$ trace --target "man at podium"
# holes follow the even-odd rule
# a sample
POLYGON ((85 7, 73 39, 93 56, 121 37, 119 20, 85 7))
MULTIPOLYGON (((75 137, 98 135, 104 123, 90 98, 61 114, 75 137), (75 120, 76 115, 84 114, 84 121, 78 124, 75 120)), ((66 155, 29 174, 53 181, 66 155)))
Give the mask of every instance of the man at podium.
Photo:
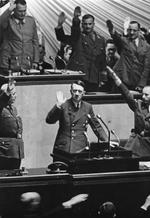
POLYGON ((84 89, 84 84, 82 81, 78 80, 78 81, 72 83, 71 86, 70 92, 71 94, 71 98, 69 99, 64 98, 63 93, 59 91, 58 93, 57 91, 57 102, 53 108, 49 111, 45 121, 49 124, 53 124, 59 121, 59 128, 54 145, 53 154, 57 153, 57 151, 64 151, 70 153, 78 153, 82 151, 87 147, 89 146, 89 141, 87 135, 87 129, 88 123, 100 141, 107 141, 108 137, 94 114, 93 110, 92 105, 82 100, 82 98, 85 92, 84 89))

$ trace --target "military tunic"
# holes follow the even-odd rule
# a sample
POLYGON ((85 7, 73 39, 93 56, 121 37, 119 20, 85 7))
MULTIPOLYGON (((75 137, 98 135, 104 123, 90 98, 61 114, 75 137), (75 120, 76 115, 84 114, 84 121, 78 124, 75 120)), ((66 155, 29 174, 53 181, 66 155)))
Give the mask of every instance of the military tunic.
POLYGON ((65 151, 70 153, 74 153, 82 151, 89 144, 86 133, 88 124, 89 123, 92 128, 92 129, 99 139, 103 141, 107 141, 108 138, 104 130, 95 116, 92 107, 92 105, 86 102, 82 101, 81 100, 81 105, 79 109, 75 108, 74 104, 71 99, 69 99, 59 108, 56 106, 53 107, 48 114, 46 118, 46 122, 50 124, 56 123, 56 121, 59 121, 59 128, 54 145, 54 152, 55 154, 55 150, 60 150, 65 151), (89 114, 91 118, 89 120, 88 115, 89 114))
POLYGON ((22 159, 24 156, 24 144, 22 138, 22 121, 20 117, 21 116, 18 116, 16 107, 12 105, 8 105, 8 103, 9 97, 7 96, 1 91, 0 96, 0 157, 5 157, 9 158, 22 159))

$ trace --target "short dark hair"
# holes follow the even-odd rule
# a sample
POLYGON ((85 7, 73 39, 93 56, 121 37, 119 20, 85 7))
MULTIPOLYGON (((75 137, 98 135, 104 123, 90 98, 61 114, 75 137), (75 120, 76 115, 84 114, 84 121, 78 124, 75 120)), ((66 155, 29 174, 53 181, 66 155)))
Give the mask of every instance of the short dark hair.
POLYGON ((136 21, 130 21, 130 24, 137 24, 138 25, 138 29, 140 29, 140 23, 136 21))
POLYGON ((99 211, 100 217, 111 218, 113 218, 116 213, 116 208, 113 202, 108 202, 110 201, 106 202, 101 205, 100 204, 99 211))
POLYGON ((72 82, 71 86, 71 90, 74 83, 75 84, 82 86, 85 90, 85 83, 83 81, 79 80, 72 82))
POLYGON ((87 19, 92 18, 93 19, 93 23, 95 19, 93 15, 89 14, 85 14, 82 18, 82 22, 87 19))
POLYGON ((15 4, 17 4, 26 5, 26 1, 24 0, 15 0, 15 4))
POLYGON ((106 45, 107 44, 111 43, 109 44, 115 44, 113 40, 114 39, 107 39, 106 41, 106 45))

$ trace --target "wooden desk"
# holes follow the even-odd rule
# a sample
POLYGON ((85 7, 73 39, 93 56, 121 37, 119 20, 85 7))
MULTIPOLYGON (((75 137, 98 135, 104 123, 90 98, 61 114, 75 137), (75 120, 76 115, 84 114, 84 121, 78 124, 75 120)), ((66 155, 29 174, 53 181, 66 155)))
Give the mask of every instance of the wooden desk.
MULTIPOLYGON (((106 201, 112 201, 115 203, 118 212, 123 218, 132 216, 135 212, 142 204, 146 197, 150 192, 150 171, 148 170, 143 171, 121 172, 102 173, 82 174, 50 174, 52 175, 43 174, 46 169, 37 169, 29 169, 29 174, 25 176, 11 177, 6 177, 0 178, 0 213, 12 213, 20 210, 20 204, 19 202, 20 196, 23 192, 34 191, 39 192, 42 198, 42 206, 44 210, 49 210, 57 206, 63 202, 67 200, 73 196, 80 193, 89 193, 89 198, 84 207, 80 206, 80 209, 83 209, 87 218, 89 214, 94 214, 100 204, 106 201)), ((81 216, 80 215, 81 211, 76 208, 76 212, 78 217, 83 217, 83 212, 81 216)))
MULTIPOLYGON (((109 94, 111 93, 99 92, 92 92, 90 93, 91 92, 85 94, 87 95, 84 96, 84 100, 87 101, 92 104, 110 104, 125 103, 125 101, 123 97, 122 98, 122 94, 117 93, 109 94)), ((140 93, 131 91, 132 92, 135 99, 139 99, 141 98, 141 94, 140 93)))
MULTIPOLYGON (((82 80, 85 75, 84 73, 76 71, 61 71, 59 70, 58 72, 53 71, 49 74, 39 74, 35 75, 31 74, 27 75, 23 75, 19 76, 15 75, 11 76, 17 83, 17 85, 22 85, 43 84, 60 84, 69 83, 69 84, 78 79, 82 80)), ((7 75, 5 78, 9 78, 7 75)))

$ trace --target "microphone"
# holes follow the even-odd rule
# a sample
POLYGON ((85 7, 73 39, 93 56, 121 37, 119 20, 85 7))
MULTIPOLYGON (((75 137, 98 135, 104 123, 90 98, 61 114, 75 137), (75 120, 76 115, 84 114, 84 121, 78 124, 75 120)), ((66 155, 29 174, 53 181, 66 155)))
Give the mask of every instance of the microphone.
POLYGON ((111 132, 115 137, 117 139, 118 145, 117 146, 121 145, 120 144, 120 140, 118 136, 113 129, 112 131, 111 129, 111 132))
POLYGON ((107 130, 108 132, 108 152, 110 152, 110 131, 107 125, 103 120, 99 114, 98 113, 97 117, 103 124, 107 130))
POLYGON ((50 55, 49 58, 53 63, 54 69, 54 74, 56 71, 56 63, 54 58, 52 58, 54 57, 50 55))
POLYGON ((52 56, 48 56, 50 57, 48 58, 54 62, 54 58, 52 56))
POLYGON ((86 138, 87 142, 87 144, 88 148, 86 149, 90 149, 90 142, 86 131, 84 131, 84 134, 86 138))

